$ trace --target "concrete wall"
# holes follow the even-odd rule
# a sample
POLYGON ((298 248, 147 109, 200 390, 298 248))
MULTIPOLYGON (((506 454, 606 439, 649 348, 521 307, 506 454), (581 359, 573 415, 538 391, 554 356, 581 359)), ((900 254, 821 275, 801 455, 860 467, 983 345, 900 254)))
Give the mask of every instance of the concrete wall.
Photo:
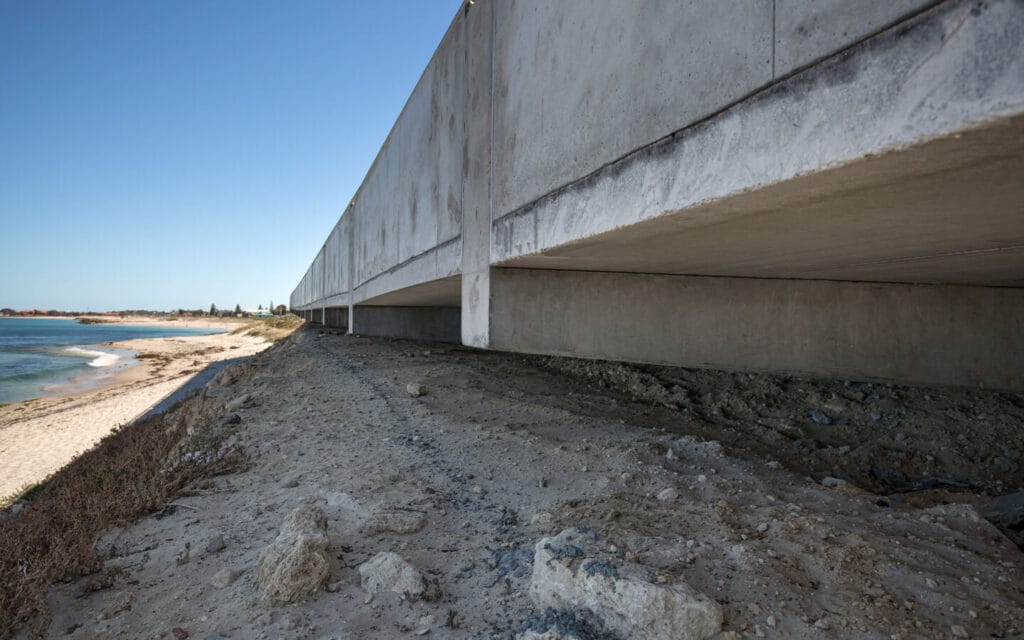
POLYGON ((496 269, 490 283, 494 303, 490 333, 492 349, 665 364, 686 363, 693 366, 752 371, 781 371, 869 380, 984 386, 995 380, 999 387, 1024 389, 1024 368, 1020 359, 1024 320, 1024 289, 769 279, 700 277, 519 269, 496 269))
POLYGON ((350 205, 291 297, 293 309, 347 308, 350 331, 391 335, 452 335, 451 309, 462 307, 457 334, 467 346, 645 360, 660 352, 673 363, 1011 387, 1024 386, 1006 357, 1024 357, 1016 291, 1024 282, 1024 184, 1024 56, 1024 4, 1016 0, 899 0, 850 3, 838 0, 606 0, 596 12, 591 0, 480 0, 461 8, 350 205), (629 274, 700 275, 749 293, 749 301, 724 297, 738 309, 769 309, 765 325, 743 323, 719 304, 695 299, 692 286, 640 287, 653 297, 643 302, 626 293, 645 279, 629 274), (645 309, 642 333, 613 348, 607 334, 627 327, 616 313, 583 322, 572 313, 555 313, 562 302, 582 313, 602 313, 577 291, 612 307, 645 309), (719 345, 712 359, 681 343, 668 322, 682 305, 707 304, 701 323, 688 325, 684 341, 719 345), (712 330, 720 325, 753 340, 780 340, 769 359, 759 360, 738 340, 718 341, 712 330), (877 318, 925 323, 944 312, 947 320, 881 337, 877 318), (980 341, 944 340, 952 318, 980 341), (919 310, 878 315, 875 310, 898 297, 919 310), (906 368, 894 367, 883 355, 895 349, 907 353, 906 368), (508 267, 549 288, 537 296, 508 267), (811 299, 834 306, 838 315, 819 314, 811 299), (616 283, 616 295, 593 288, 595 283, 616 283), (787 337, 784 326, 814 328, 787 337))

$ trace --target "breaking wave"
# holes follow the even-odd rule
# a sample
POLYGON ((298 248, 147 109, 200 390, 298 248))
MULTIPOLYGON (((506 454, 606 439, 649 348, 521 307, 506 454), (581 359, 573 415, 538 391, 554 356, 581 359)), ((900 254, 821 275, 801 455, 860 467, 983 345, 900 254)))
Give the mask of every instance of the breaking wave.
POLYGON ((112 353, 82 348, 83 347, 69 347, 65 349, 66 352, 77 356, 94 358, 87 365, 98 368, 104 368, 112 366, 118 362, 121 358, 119 355, 112 353))

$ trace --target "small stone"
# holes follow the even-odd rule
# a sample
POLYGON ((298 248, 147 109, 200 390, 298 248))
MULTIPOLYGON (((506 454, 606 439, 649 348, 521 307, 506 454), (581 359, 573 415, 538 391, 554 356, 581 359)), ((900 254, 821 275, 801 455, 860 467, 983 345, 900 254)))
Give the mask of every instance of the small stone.
POLYGON ((297 479, 293 477, 294 478, 289 478, 283 481, 281 485, 284 488, 293 488, 297 487, 299 483, 297 479))
POLYGON ((326 587, 326 591, 330 593, 335 593, 339 591, 343 588, 344 584, 339 581, 329 583, 326 587))
POLYGON ((897 442, 902 442, 906 440, 907 439, 907 435, 905 433, 901 432, 897 432, 894 436, 894 440, 897 442))
POLYGON ((818 629, 823 630, 830 630, 832 626, 830 622, 827 618, 822 618, 814 622, 813 626, 818 629))
POLYGON ((173 635, 176 640, 186 640, 189 636, 188 632, 183 629, 179 627, 175 627, 171 629, 173 635))
POLYGON ((660 491, 657 495, 657 499, 662 502, 674 502, 678 498, 679 494, 677 490, 671 486, 660 491))
POLYGON ((207 553, 215 553, 225 549, 226 546, 222 534, 217 534, 209 539, 206 544, 205 549, 207 553))
POLYGON ((835 477, 827 476, 821 480, 821 486, 828 488, 837 488, 845 485, 848 483, 846 481, 835 477))
POLYGON ((424 387, 420 384, 414 383, 410 383, 406 385, 406 390, 409 395, 413 397, 420 397, 425 395, 426 391, 424 387))
POLYGON ((774 628, 778 625, 777 620, 774 616, 770 615, 766 618, 766 623, 769 627, 774 628))
POLYGON ((761 533, 767 532, 769 527, 768 523, 762 522, 757 525, 757 531, 761 533))
POLYGON ((224 568, 217 572, 211 579, 211 585, 217 588, 225 588, 234 583, 237 578, 237 572, 229 568, 224 568))
POLYGON ((926 578, 925 581, 927 586, 931 589, 935 590, 939 587, 937 583, 934 579, 930 578, 926 578))
POLYGON ((697 476, 697 482, 700 483, 705 483, 707 480, 706 476, 702 474, 701 474, 697 476))
POLYGON ((819 409, 814 409, 811 414, 811 418, 815 423, 823 425, 830 425, 833 423, 833 419, 829 416, 819 409))
POLYGON ((767 462, 766 466, 772 469, 778 469, 781 467, 781 463, 779 461, 775 460, 770 460, 772 461, 767 462))
POLYGON ((954 637, 961 638, 968 638, 970 637, 964 627, 960 625, 951 625, 951 632, 954 637))
POLYGON ((750 602, 752 603, 748 603, 747 607, 750 612, 755 615, 760 615, 761 611, 761 607, 755 602, 750 602))
POLYGON ((391 591, 415 599, 424 594, 425 586, 423 577, 418 570, 397 554, 392 552, 381 552, 368 561, 358 567, 362 588, 371 594, 383 591, 391 591))

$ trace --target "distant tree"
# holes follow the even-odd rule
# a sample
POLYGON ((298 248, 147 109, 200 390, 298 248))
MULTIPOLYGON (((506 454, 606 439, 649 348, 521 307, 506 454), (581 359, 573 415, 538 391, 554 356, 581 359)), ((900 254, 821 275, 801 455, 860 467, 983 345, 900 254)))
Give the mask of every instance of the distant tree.
POLYGON ((275 315, 284 315, 287 313, 287 309, 285 305, 281 304, 282 305, 278 305, 274 310, 275 315))
POLYGON ((4 309, 0 309, 0 315, 4 315, 5 316, 9 315, 13 315, 17 312, 13 309, 9 308, 2 308, 4 309))
POLYGON ((258 310, 262 311, 263 309, 262 304, 259 304, 258 306, 258 310))
POLYGON ((218 311, 216 306, 215 304, 211 304, 209 312, 209 315, 214 316, 216 316, 218 311))
POLYGON ((241 314, 242 312, 242 310, 239 304, 236 304, 235 311, 234 311, 236 315, 241 314))

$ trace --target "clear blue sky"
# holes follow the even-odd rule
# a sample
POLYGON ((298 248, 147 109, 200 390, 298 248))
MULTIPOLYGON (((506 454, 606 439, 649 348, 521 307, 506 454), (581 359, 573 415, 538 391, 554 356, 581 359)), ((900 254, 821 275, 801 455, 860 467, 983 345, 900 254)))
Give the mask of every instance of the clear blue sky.
POLYGON ((148 0, 0 0, 0 307, 65 309, 186 308, 284 303, 361 180, 459 6, 459 0, 308 1, 148 0))

